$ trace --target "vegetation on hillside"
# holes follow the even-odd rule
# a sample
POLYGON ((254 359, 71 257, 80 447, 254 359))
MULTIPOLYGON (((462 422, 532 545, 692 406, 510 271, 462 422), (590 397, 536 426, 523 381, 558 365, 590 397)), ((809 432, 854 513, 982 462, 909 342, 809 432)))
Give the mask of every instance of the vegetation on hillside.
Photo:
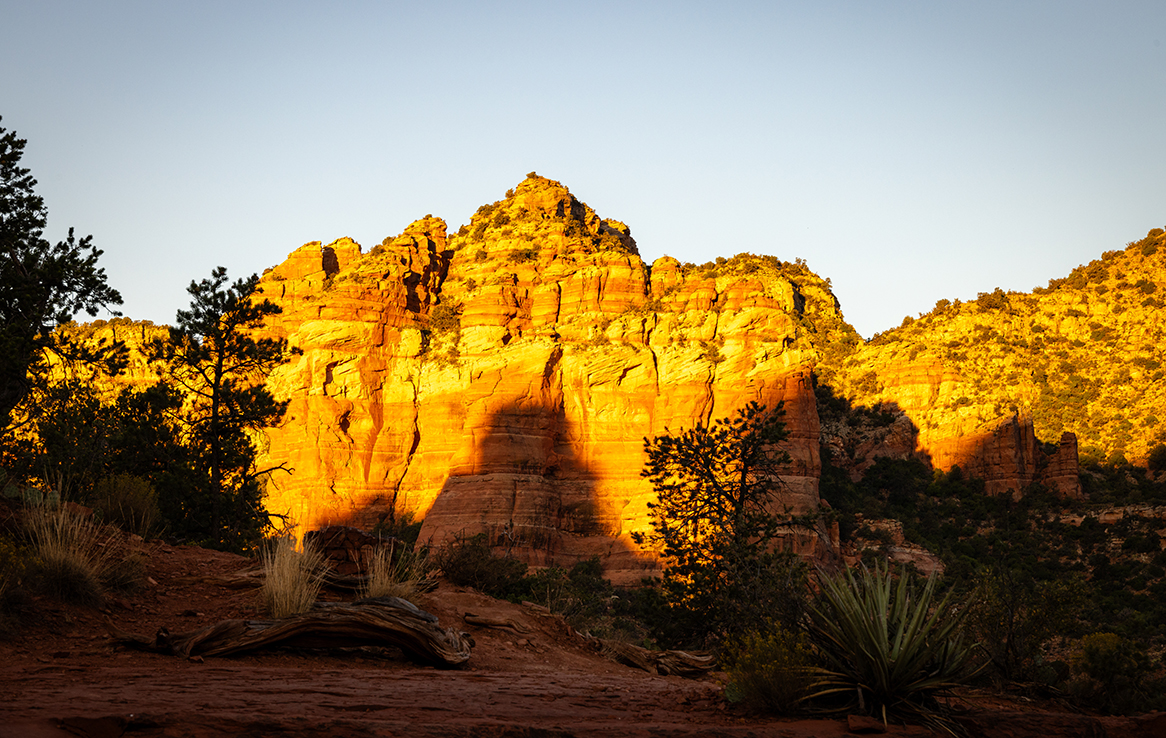
MULTIPOLYGON (((819 572, 812 587, 806 566, 780 548, 785 534, 819 521, 792 518, 781 504, 784 428, 781 414, 750 404, 737 417, 646 440, 646 477, 658 493, 649 536, 666 563, 662 582, 619 592, 604 579, 598 558, 532 573, 517 559, 497 555, 484 537, 457 541, 432 558, 448 578, 497 596, 543 604, 585 631, 663 645, 710 645, 723 651, 737 695, 780 711, 845 707, 886 717, 935 712, 937 694, 972 677, 976 658, 1001 683, 1031 682, 1113 712, 1161 706, 1161 655, 1166 646, 1166 558, 1159 530, 1166 502, 1166 389, 1160 313, 1166 281, 1166 234, 1160 229, 1028 295, 995 290, 967 303, 941 301, 932 311, 862 345, 829 288, 801 262, 744 253, 698 265, 665 262, 674 283, 653 292, 626 225, 599 217, 558 184, 533 173, 502 200, 482 207, 449 243, 456 280, 471 294, 480 283, 503 291, 517 316, 532 313, 529 287, 551 261, 584 255, 631 264, 648 286, 596 321, 587 316, 575 348, 611 352, 616 336, 650 332, 663 315, 688 311, 703 322, 733 308, 733 286, 757 284, 747 299, 781 307, 771 327, 741 332, 755 360, 792 349, 817 358, 822 420, 886 432, 897 419, 883 378, 888 365, 939 363, 959 375, 922 424, 965 410, 984 420, 1031 407, 1039 437, 1050 444, 1068 429, 1082 440, 1087 501, 1066 501, 1034 486, 1020 499, 986 496, 982 482, 911 459, 878 459, 857 478, 824 447, 821 490, 846 540, 863 543, 858 574, 819 572), (906 540, 933 551, 944 563, 944 577, 920 581, 909 568, 891 569, 885 520, 898 520, 906 540), (978 652, 959 636, 965 630, 985 644, 978 652)), ((156 534, 222 549, 255 550, 270 521, 262 502, 265 469, 256 468, 258 431, 280 421, 286 407, 261 382, 289 353, 282 340, 256 339, 252 332, 281 309, 257 298, 257 276, 229 283, 224 268, 190 287, 192 305, 162 337, 142 323, 53 328, 76 312, 118 303, 87 239, 50 247, 40 239, 45 210, 19 160, 23 142, 0 130, 0 183, 17 209, 0 213, 0 239, 27 257, 5 265, 2 306, 35 303, 31 318, 8 314, 0 407, 0 467, 4 495, 26 504, 26 529, 0 531, 0 627, 21 611, 21 592, 92 604, 137 581, 141 558, 125 542, 156 534), (130 338, 148 351, 107 350, 130 338), (100 328, 111 327, 117 341, 102 347, 100 328), (89 505, 92 514, 61 504, 71 500, 89 505), (134 381, 115 380, 129 366, 134 381)), ((285 543, 267 558, 266 606, 277 615, 311 606, 322 575, 321 563, 285 543)), ((457 367, 465 303, 436 289, 416 312, 422 360, 457 367)), ((718 365, 750 354, 722 334, 695 340, 679 329, 671 338, 683 360, 718 365)), ((422 577, 381 556, 365 593, 402 591, 422 577)), ((322 289, 343 288, 329 276, 322 289)))
POLYGON ((983 422, 1023 409, 1031 411, 1038 439, 1055 444, 1066 430, 1077 435, 1083 460, 1145 463, 1152 448, 1166 441, 1166 378, 1163 309, 1166 286, 1166 232, 1158 227, 1122 250, 1113 251, 1030 294, 1010 293, 997 289, 968 302, 941 300, 932 311, 876 337, 849 356, 825 362, 819 373, 839 394, 867 407, 896 400, 879 379, 889 368, 911 363, 942 364, 958 377, 925 417, 911 418, 919 428, 939 422, 946 413, 971 412, 983 422))
POLYGON ((971 610, 955 606, 950 594, 938 601, 936 577, 917 587, 908 571, 895 572, 883 563, 859 572, 834 575, 819 570, 813 595, 800 563, 775 545, 781 535, 813 527, 811 518, 800 520, 781 510, 781 472, 789 459, 778 446, 787 437, 781 411, 769 412, 752 403, 733 418, 644 441, 649 456, 643 474, 652 481, 660 500, 654 506, 654 538, 663 545, 665 571, 659 590, 666 607, 656 615, 690 628, 673 631, 683 639, 698 637, 721 648, 731 679, 729 695, 786 714, 809 709, 855 711, 883 719, 911 717, 942 722, 943 709, 936 697, 974 676, 978 654, 960 631, 971 610))
POLYGON ((487 258, 512 265, 535 264, 544 256, 609 252, 638 254, 628 227, 618 221, 602 219, 588 206, 574 197, 559 183, 531 172, 517 188, 507 191, 505 198, 479 207, 472 217, 469 225, 462 226, 449 242, 451 250, 465 252, 474 263, 483 263, 487 258))

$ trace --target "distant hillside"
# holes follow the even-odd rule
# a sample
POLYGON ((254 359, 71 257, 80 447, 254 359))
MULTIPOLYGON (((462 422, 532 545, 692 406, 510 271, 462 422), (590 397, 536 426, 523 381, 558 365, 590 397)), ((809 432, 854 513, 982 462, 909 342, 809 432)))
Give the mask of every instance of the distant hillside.
POLYGON ((1104 256, 1029 294, 993 291, 968 302, 941 300, 930 313, 879 335, 849 355, 819 365, 818 375, 839 395, 858 405, 871 407, 890 402, 904 410, 923 437, 967 433, 1011 417, 1030 418, 1039 440, 1055 444, 1066 431, 1076 435, 1083 460, 1144 462, 1151 447, 1166 442, 1166 387, 1163 383, 1166 348, 1162 343, 1166 317, 1166 232, 1155 228, 1143 239, 1104 256))

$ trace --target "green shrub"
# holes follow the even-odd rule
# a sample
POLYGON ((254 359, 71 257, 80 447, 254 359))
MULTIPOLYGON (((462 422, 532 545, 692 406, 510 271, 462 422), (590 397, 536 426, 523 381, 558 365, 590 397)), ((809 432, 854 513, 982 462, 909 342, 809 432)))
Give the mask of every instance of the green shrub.
POLYGON ((373 527, 372 531, 373 535, 392 538, 404 544, 407 550, 411 550, 415 545, 418 539, 422 525, 422 521, 415 520, 413 513, 408 512, 398 515, 394 515, 383 520, 373 527))
POLYGON ((782 715, 791 715, 799 712, 815 681, 814 665, 811 647, 804 633, 795 633, 775 623, 768 632, 749 632, 738 638, 730 638, 722 652, 721 661, 730 680, 725 692, 729 701, 739 701, 758 709, 782 715))
POLYGON ((265 577, 260 592, 263 609, 275 618, 281 618, 308 611, 315 602, 324 579, 330 569, 323 553, 306 544, 300 550, 296 550, 294 539, 285 536, 275 540, 274 549, 263 553, 263 564, 265 577))
POLYGON ((539 254, 539 248, 528 247, 512 250, 508 258, 508 263, 524 263, 538 260, 539 254))
POLYGON ((429 314, 429 326, 431 330, 438 333, 455 332, 460 330, 460 322, 463 305, 459 302, 442 302, 431 307, 429 314))
POLYGON ((1148 656, 1134 643, 1113 633, 1096 633, 1082 638, 1080 651, 1073 660, 1074 677, 1068 685, 1068 692, 1082 703, 1108 713, 1131 713, 1166 707, 1160 684, 1151 684, 1148 678, 1154 668, 1148 656))
POLYGON ((711 342, 702 341, 700 345, 702 350, 701 357, 704 360, 716 364, 723 362, 725 358, 716 344, 711 342))
POLYGON ((983 292, 979 293, 975 302, 981 310, 990 311, 988 310, 997 311, 1005 309, 1009 307, 1009 299, 1002 289, 998 287, 991 293, 983 292))
POLYGON ((1148 466, 1151 471, 1161 471, 1166 469, 1166 444, 1159 444, 1154 446, 1150 451, 1148 457, 1148 466))
POLYGON ((449 581, 457 585, 468 586, 495 597, 506 598, 518 587, 527 570, 526 564, 514 558, 497 556, 491 550, 485 534, 478 534, 469 539, 459 538, 438 551, 435 556, 435 563, 449 581))
POLYGON ((1044 647, 1054 637, 1066 634, 1072 627, 1085 603, 1087 585, 1072 578, 1048 582, 1037 582, 1027 572, 1002 568, 981 571, 975 580, 976 592, 969 614, 968 625, 989 657, 991 666, 998 677, 1006 681, 1055 683, 1058 674, 1044 661, 1044 647))
POLYGON ((811 698, 844 698, 844 709, 856 709, 887 719, 888 715, 932 719, 940 712, 936 696, 967 680, 978 670, 973 667, 974 647, 964 643, 962 635, 965 613, 954 610, 949 596, 936 602, 936 577, 930 577, 921 592, 911 585, 905 572, 895 576, 884 563, 876 563, 873 570, 864 566, 857 577, 849 568, 842 575, 820 577, 820 600, 810 608, 810 633, 824 661, 811 698))
POLYGON ((29 549, 6 537, 0 537, 0 638, 7 637, 16 632, 30 609, 29 593, 26 588, 26 581, 38 567, 38 563, 29 549))
POLYGON ((511 597, 535 602, 562 616, 576 629, 598 635, 606 633, 614 628, 611 622, 611 603, 615 594, 613 586, 602 576, 602 567, 598 555, 577 563, 567 570, 557 567, 548 567, 522 579, 516 586, 511 597))

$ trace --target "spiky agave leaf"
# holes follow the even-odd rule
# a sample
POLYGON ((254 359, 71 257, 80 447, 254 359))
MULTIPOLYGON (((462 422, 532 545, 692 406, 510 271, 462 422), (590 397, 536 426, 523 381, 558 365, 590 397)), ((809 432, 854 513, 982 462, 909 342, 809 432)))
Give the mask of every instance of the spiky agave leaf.
POLYGON ((820 677, 808 699, 837 695, 853 695, 849 707, 860 701, 885 718, 887 714, 923 716, 931 712, 935 695, 967 680, 977 671, 973 666, 975 645, 965 645, 960 628, 967 611, 953 609, 950 594, 936 603, 936 578, 930 577, 921 592, 916 592, 905 576, 894 577, 887 564, 876 564, 873 571, 863 566, 857 577, 850 569, 840 576, 820 576, 821 603, 811 609, 811 633, 827 665, 818 672, 820 677))

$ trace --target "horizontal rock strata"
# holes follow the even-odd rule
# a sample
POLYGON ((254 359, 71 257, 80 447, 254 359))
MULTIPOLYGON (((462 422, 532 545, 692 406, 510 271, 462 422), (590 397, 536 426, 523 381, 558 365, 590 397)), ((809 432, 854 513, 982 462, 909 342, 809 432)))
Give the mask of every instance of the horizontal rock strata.
MULTIPOLYGON (((261 292, 284 309, 267 330, 288 340, 298 354, 269 378, 269 387, 291 403, 284 424, 266 434, 263 464, 284 463, 295 472, 272 476, 267 506, 294 519, 303 530, 336 523, 369 527, 380 520, 424 519, 421 540, 436 543, 481 533, 537 564, 564 563, 599 554, 611 576, 633 582, 654 567, 653 554, 632 543, 631 533, 648 530, 651 487, 641 477, 644 438, 729 415, 749 401, 784 405, 790 435, 785 504, 800 513, 818 509, 818 420, 809 371, 817 356, 810 333, 815 321, 842 322, 829 287, 802 266, 754 256, 701 270, 666 257, 646 266, 624 224, 601 219, 556 182, 531 176, 501 202, 483 207, 457 236, 447 236, 445 222, 428 216, 364 255, 351 240, 305 245, 263 276, 261 292)), ((811 535, 790 544, 809 552, 821 545, 811 535)))

